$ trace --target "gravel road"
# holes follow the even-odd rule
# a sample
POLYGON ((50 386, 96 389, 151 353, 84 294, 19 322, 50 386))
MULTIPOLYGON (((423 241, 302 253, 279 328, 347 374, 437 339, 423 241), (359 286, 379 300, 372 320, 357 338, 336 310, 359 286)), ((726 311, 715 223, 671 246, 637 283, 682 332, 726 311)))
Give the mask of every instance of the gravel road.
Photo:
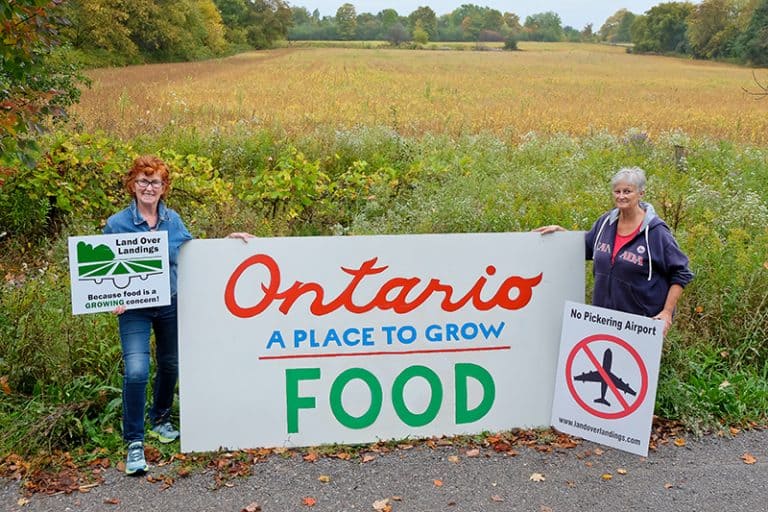
MULTIPOLYGON (((16 481, 0 480, 0 509, 17 512, 56 511, 225 511, 240 512, 244 510, 328 512, 371 511, 390 505, 392 512, 465 511, 519 511, 544 512, 597 511, 683 511, 710 512, 768 510, 768 430, 741 433, 734 437, 707 436, 698 440, 687 440, 683 447, 665 443, 645 458, 586 442, 573 449, 557 449, 548 454, 522 446, 515 457, 486 448, 474 453, 464 447, 419 445, 378 455, 366 463, 324 457, 310 463, 298 456, 288 457, 273 455, 253 466, 252 476, 231 480, 228 486, 215 489, 211 471, 198 470, 167 488, 142 478, 127 478, 115 468, 107 470, 104 483, 85 493, 50 496, 34 495, 25 503, 16 481), (311 507, 303 501, 311 497, 316 503, 311 507)), ((162 468, 152 467, 150 475, 161 476, 162 468)))

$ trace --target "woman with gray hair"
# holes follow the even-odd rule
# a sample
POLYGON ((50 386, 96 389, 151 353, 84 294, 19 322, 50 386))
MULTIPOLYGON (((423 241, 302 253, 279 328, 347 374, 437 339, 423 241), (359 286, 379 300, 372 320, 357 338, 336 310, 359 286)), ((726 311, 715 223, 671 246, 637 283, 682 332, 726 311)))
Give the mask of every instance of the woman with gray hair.
MULTIPOLYGON (((593 260, 594 285, 592 299, 593 305, 664 320, 664 335, 671 326, 675 308, 684 288, 694 277, 688 266, 688 258, 681 250, 665 222, 656 215, 652 205, 641 200, 645 192, 646 177, 644 171, 637 167, 621 168, 612 178, 611 183, 615 208, 602 215, 585 235, 586 259, 593 260)), ((548 225, 535 229, 540 233, 545 234, 565 230, 559 225, 548 225)))

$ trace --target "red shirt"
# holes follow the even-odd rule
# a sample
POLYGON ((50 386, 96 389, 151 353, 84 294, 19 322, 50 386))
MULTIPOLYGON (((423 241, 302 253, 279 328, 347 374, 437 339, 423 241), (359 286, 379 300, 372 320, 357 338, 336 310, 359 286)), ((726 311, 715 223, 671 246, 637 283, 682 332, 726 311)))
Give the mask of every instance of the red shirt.
POLYGON ((613 263, 617 254, 621 248, 629 242, 636 236, 640 229, 642 222, 628 235, 624 236, 620 235, 617 228, 611 259, 611 263, 613 263))

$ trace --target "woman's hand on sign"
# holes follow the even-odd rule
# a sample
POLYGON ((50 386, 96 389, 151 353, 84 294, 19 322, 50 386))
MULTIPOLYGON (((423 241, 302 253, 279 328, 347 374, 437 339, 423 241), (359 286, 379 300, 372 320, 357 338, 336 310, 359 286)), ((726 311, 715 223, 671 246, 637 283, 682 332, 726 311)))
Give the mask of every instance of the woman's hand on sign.
POLYGON ((124 305, 120 305, 113 309, 112 312, 115 315, 119 315, 123 314, 126 310, 126 308, 124 305))
POLYGON ((242 240, 244 243, 248 243, 248 239, 256 238, 255 236, 249 233, 245 232, 234 232, 227 235, 227 238, 233 238, 242 240))
POLYGON ((540 233, 543 235, 565 230, 564 228, 558 225, 547 225, 543 226, 533 229, 532 231, 540 233))

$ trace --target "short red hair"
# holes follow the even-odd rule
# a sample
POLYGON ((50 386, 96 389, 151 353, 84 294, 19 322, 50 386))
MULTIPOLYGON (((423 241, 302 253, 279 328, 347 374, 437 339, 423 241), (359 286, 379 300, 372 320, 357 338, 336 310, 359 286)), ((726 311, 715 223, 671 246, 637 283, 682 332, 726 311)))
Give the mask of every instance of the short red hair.
POLYGON ((134 159, 131 167, 123 178, 123 184, 126 191, 133 197, 135 192, 134 185, 139 175, 144 174, 152 176, 158 176, 164 183, 163 193, 161 195, 161 199, 165 199, 169 190, 170 180, 170 175, 168 167, 163 160, 156 156, 148 155, 144 155, 134 159))

